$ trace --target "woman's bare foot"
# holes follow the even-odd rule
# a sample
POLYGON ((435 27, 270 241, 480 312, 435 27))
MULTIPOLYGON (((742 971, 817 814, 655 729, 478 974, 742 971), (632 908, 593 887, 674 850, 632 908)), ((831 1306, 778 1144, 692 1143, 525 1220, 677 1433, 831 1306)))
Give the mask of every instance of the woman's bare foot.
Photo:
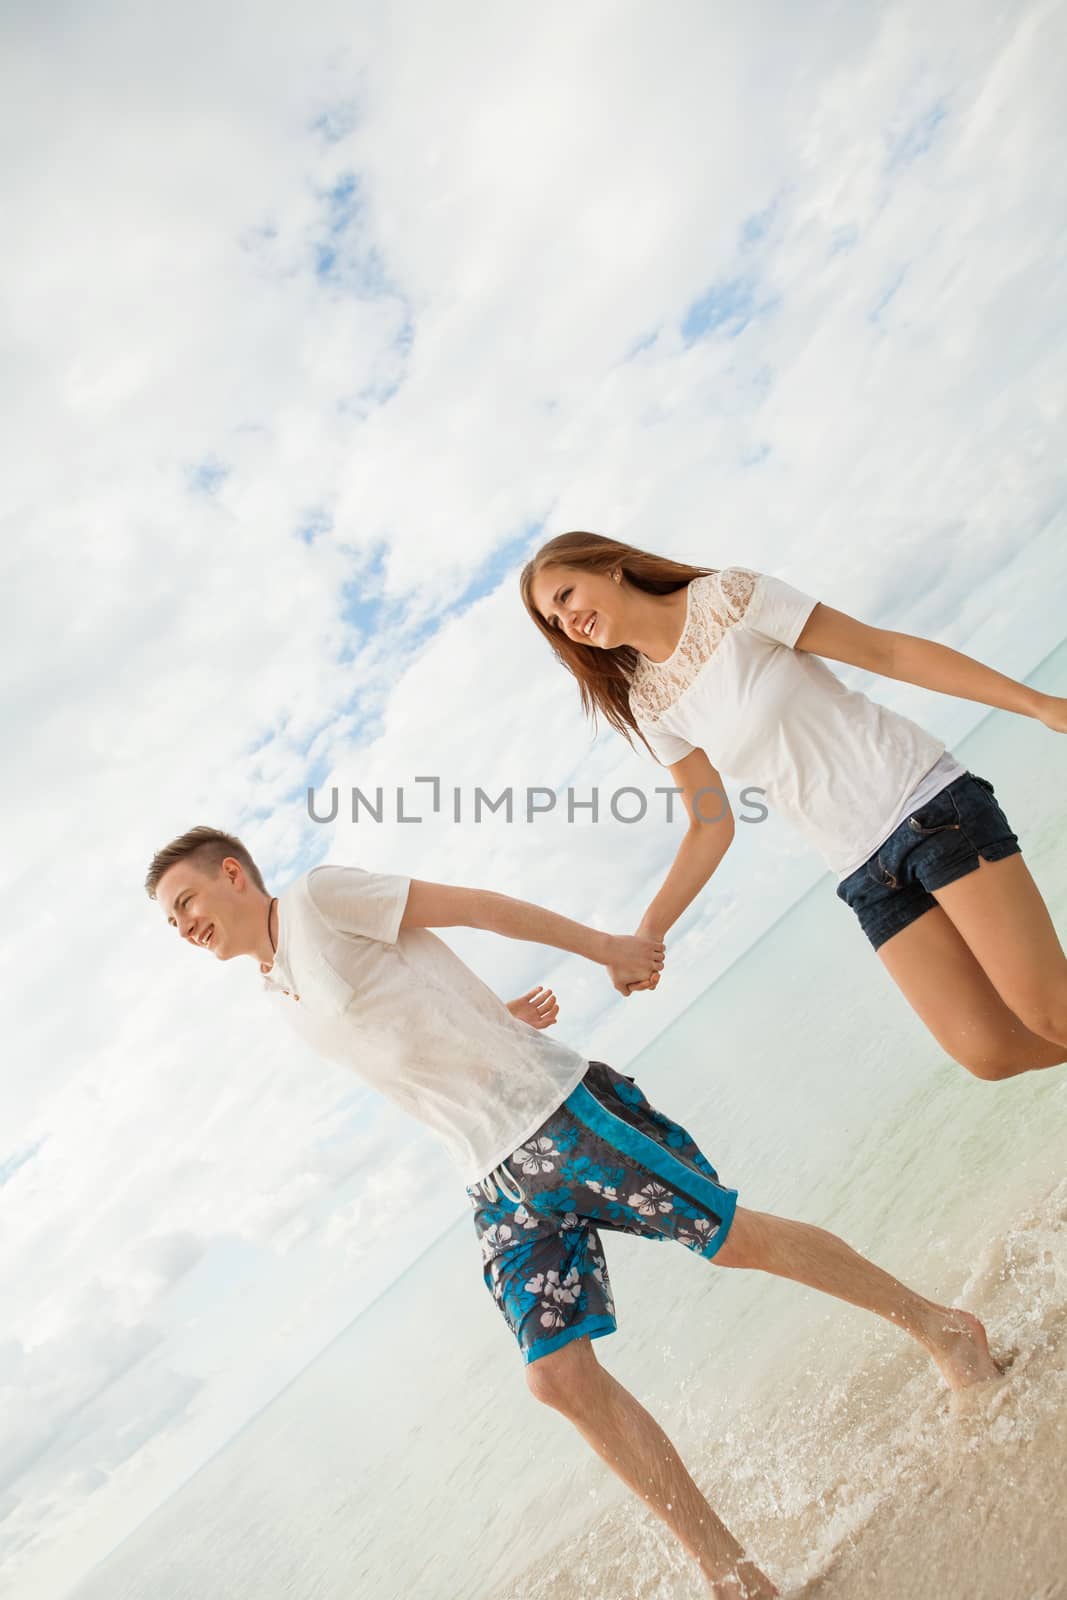
POLYGON ((958 1392, 980 1383, 1003 1376, 1002 1371, 990 1354, 984 1327, 976 1316, 959 1308, 937 1307, 923 1332, 923 1341, 950 1388, 958 1392))
POLYGON ((739 1562, 732 1573, 718 1578, 707 1577, 708 1593, 712 1600, 774 1600, 781 1593, 768 1577, 751 1561, 744 1560, 739 1562))

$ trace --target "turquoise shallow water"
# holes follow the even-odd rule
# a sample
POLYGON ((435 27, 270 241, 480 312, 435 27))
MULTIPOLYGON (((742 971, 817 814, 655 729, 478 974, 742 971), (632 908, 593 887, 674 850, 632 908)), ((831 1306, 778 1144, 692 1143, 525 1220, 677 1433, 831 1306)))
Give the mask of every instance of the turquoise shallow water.
MULTIPOLYGON (((685 1564, 559 1419, 528 1401, 511 1342, 482 1286, 470 1222, 462 1220, 221 1453, 74 1591, 78 1600, 335 1599, 354 1596, 519 1597, 696 1594, 685 1564)), ((946 1059, 894 989, 826 877, 630 1065, 649 1096, 689 1126, 746 1204, 826 1225, 934 1298, 986 1297, 1005 1337, 1022 1349, 1059 1305, 1067 1278, 1046 1266, 1064 1242, 1054 1189, 1067 1164, 1067 1072, 1055 1070, 996 1087, 979 1083, 946 1059), (1020 1217, 1043 1248, 1018 1266, 1020 1217), (1016 1282, 1001 1268, 1015 1250, 1016 1282)), ((905 1415, 921 1438, 933 1392, 924 1374, 900 1356, 896 1335, 862 1314, 785 1283, 712 1269, 682 1251, 614 1237, 608 1243, 621 1332, 597 1346, 602 1359, 659 1415, 729 1520, 739 1519, 782 1574, 817 1572, 906 1469, 885 1417, 905 1415), (843 1452, 862 1465, 841 1488, 843 1452)), ((970 768, 992 778, 1062 935, 1067 924, 1067 741, 1031 722, 994 713, 954 749, 970 768)), ((1067 693, 1067 644, 1029 679, 1045 689, 1067 693)), ((1053 1400, 1034 1383, 1033 1415, 1053 1400)))

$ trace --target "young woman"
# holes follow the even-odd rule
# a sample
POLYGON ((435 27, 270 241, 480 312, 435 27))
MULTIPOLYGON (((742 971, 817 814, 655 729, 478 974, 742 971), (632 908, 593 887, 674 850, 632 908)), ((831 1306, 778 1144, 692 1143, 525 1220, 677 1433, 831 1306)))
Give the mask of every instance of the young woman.
MULTIPOLYGON (((1036 719, 1055 732, 1067 732, 1067 699, 1039 693, 949 648, 918 637, 865 625, 771 576, 738 567, 710 570, 673 561, 597 535, 574 531, 550 540, 524 568, 519 585, 529 614, 578 683, 583 707, 594 719, 599 712, 630 741, 636 733, 670 773, 686 804, 690 825, 666 878, 641 920, 638 932, 660 940, 710 878, 733 838, 734 824, 719 772, 752 783, 816 845, 837 877, 837 895, 852 909, 890 975, 945 1051, 979 1078, 996 1080, 1067 1061, 1067 958, 990 781, 964 769, 939 741, 909 719, 846 687, 821 656, 1036 719)), ((622 993, 657 986, 658 973, 643 984, 615 983, 622 993)))

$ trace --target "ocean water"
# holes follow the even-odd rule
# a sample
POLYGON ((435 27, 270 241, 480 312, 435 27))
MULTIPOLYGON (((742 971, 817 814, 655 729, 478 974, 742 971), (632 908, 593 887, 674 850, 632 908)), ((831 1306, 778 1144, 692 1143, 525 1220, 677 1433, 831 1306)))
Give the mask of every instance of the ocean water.
MULTIPOLYGON (((1067 1067, 989 1086, 948 1061, 906 1006, 825 877, 629 1066, 651 1099, 688 1126, 746 1205, 827 1226, 928 1296, 967 1305, 982 1315, 1009 1375, 971 1404, 955 1407, 919 1349, 876 1318, 792 1284, 708 1266, 679 1247, 607 1236, 620 1331, 596 1352, 666 1426, 711 1502, 788 1593, 1052 1600, 1067 1564, 1062 1502, 1067 1327, 1067 1067), (982 1537, 1000 1518, 995 1546, 982 1537)), ((693 1567, 658 1522, 624 1491, 561 1418, 529 1400, 511 1338, 484 1288, 470 1220, 465 1216, 212 1461, 73 1591, 74 1600, 388 1600, 415 1595, 431 1600, 678 1600, 703 1593, 693 1567)), ((971 769, 992 779, 1062 936, 1067 935, 1067 738, 996 712, 953 748, 971 769)), ((1067 642, 1028 681, 1067 694, 1067 642)))

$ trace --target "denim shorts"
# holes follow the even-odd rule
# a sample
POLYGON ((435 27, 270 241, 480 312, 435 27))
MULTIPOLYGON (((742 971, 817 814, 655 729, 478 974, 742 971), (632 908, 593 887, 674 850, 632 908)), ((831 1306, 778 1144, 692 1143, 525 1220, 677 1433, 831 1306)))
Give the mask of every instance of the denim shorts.
POLYGON ((991 863, 1020 852, 1019 842, 995 797, 993 785, 985 778, 966 771, 908 816, 870 858, 837 885, 836 893, 857 915, 861 925, 875 950, 937 903, 932 893, 978 868, 980 857, 991 863))
POLYGON ((603 1063, 591 1062, 581 1083, 526 1142, 487 1178, 467 1189, 482 1254, 484 1278, 517 1343, 524 1362, 531 1363, 576 1339, 600 1337, 616 1331, 615 1308, 600 1231, 615 1231, 654 1240, 674 1240, 707 1261, 714 1257, 727 1236, 735 1211, 738 1191, 720 1182, 715 1169, 685 1128, 651 1106, 636 1083, 603 1063))

